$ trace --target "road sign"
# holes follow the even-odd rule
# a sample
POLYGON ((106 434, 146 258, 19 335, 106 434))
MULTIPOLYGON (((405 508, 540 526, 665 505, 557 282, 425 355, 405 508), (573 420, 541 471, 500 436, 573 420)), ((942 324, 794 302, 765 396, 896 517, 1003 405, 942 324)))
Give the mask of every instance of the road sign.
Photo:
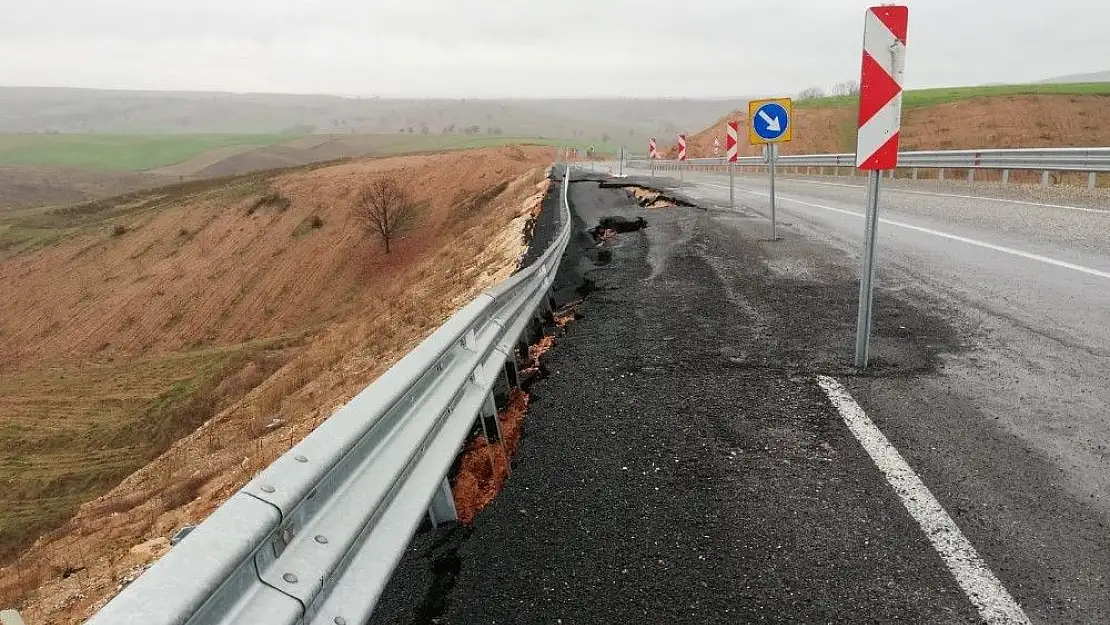
POLYGON ((678 134, 678 161, 687 161, 687 142, 685 134, 678 134))
POLYGON ((753 145, 784 142, 790 141, 792 137, 792 101, 787 98, 751 101, 749 104, 749 142, 753 145))
POLYGON ((864 170, 881 170, 894 169, 897 165, 902 108, 902 95, 908 22, 908 6, 878 6, 866 11, 863 59, 860 86, 860 98, 857 149, 857 168, 864 170))
POLYGON ((878 6, 866 10, 856 163, 858 168, 869 171, 864 239, 865 243, 861 272, 855 357, 855 366, 860 369, 868 368, 870 354, 870 339, 873 321, 874 278, 881 171, 897 168, 902 102, 902 90, 908 21, 908 6, 878 6))
POLYGON ((726 141, 727 161, 734 163, 738 161, 738 122, 727 122, 726 141))
POLYGON ((649 143, 649 158, 654 159, 658 158, 657 145, 657 141, 655 137, 651 137, 649 143))

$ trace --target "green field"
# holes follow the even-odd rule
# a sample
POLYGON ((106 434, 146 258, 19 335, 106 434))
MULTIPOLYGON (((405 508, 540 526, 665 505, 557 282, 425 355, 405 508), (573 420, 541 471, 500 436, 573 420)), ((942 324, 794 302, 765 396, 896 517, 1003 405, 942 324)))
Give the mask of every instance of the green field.
MULTIPOLYGON (((214 149, 229 147, 260 148, 294 141, 297 137, 290 135, 235 135, 231 134, 163 135, 33 134, 0 134, 0 165, 67 166, 100 171, 143 171, 184 162, 214 149)), ((592 146, 601 153, 614 153, 620 148, 617 144, 581 140, 514 136, 418 134, 384 134, 380 135, 334 135, 332 139, 358 146, 358 151, 370 155, 382 155, 450 149, 464 149, 505 145, 528 144, 577 147, 582 150, 592 146)))
POLYGON ((44 165, 69 166, 112 171, 136 171, 150 169, 181 162, 213 149, 234 146, 261 147, 291 140, 292 135, 241 135, 219 134, 175 135, 107 135, 85 134, 0 134, 0 165, 44 165))
POLYGON ((373 135, 334 135, 336 141, 349 141, 352 145, 365 148, 368 154, 383 155, 427 151, 465 149, 511 145, 532 145, 574 147, 584 150, 591 147, 602 153, 614 153, 619 150, 620 144, 576 139, 539 137, 492 135, 392 134, 375 134, 373 135))
MULTIPOLYGON (((931 106, 971 98, 993 96, 1020 95, 1095 95, 1110 96, 1110 83, 1077 83, 1073 84, 1040 84, 924 89, 906 91, 904 98, 904 106, 908 108, 931 106)), ((858 101, 857 96, 834 96, 830 97, 798 101, 794 105, 800 108, 831 107, 843 107, 856 106, 858 101)))

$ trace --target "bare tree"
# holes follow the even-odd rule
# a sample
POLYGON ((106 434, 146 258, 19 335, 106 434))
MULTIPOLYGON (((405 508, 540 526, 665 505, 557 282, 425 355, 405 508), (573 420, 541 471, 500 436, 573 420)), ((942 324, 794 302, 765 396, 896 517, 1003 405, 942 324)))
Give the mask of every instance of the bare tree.
POLYGON ((858 81, 850 80, 837 83, 833 88, 833 94, 837 96, 851 96, 859 94, 860 89, 858 81))
POLYGON ((360 217, 365 220, 369 228, 381 238, 387 254, 391 253, 391 242, 399 232, 411 224, 416 214, 416 206, 412 200, 410 190, 396 176, 382 175, 365 184, 356 196, 354 208, 360 217))
POLYGON ((821 98, 825 96, 823 89, 816 87, 810 87, 800 92, 797 97, 798 100, 808 100, 821 98))

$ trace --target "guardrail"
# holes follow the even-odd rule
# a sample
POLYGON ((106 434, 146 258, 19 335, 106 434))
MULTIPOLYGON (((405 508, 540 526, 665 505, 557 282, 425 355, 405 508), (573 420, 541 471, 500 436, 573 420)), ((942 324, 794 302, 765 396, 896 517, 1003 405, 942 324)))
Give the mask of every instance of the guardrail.
POLYGON ((87 625, 270 625, 291 624, 363 625, 426 513, 434 525, 456 518, 447 473, 477 419, 496 428, 495 384, 503 375, 516 384, 515 354, 522 337, 552 305, 551 286, 572 230, 567 196, 571 169, 567 166, 562 183, 558 236, 537 261, 471 302, 300 443, 249 482, 136 581, 99 611, 87 625))
MULTIPOLYGON (((1040 171, 1042 184, 1048 186, 1052 172, 1075 172, 1088 174, 1088 188, 1096 188, 1098 174, 1110 172, 1110 147, 1097 148, 1062 148, 918 151, 899 153, 898 170, 911 170, 911 177, 917 179, 919 169, 937 169, 942 180, 946 169, 968 170, 968 181, 974 181, 976 170, 1002 170, 1002 184, 1009 183, 1011 170, 1040 171)), ((850 168, 854 171, 855 154, 781 155, 777 160, 778 166, 850 168)), ((655 166, 662 169, 712 167, 727 167, 728 163, 722 158, 696 158, 681 164, 677 161, 656 159, 655 166)), ((740 167, 761 167, 767 165, 763 157, 744 157, 736 165, 740 167)), ((628 162, 644 167, 650 166, 651 162, 646 156, 631 157, 628 162)), ((893 169, 890 176, 896 175, 893 169)))

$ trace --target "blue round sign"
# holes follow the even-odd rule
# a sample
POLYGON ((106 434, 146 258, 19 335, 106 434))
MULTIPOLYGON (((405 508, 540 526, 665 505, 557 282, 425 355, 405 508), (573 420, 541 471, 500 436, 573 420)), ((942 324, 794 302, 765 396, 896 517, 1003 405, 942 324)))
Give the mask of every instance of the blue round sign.
POLYGON ((759 107, 752 121, 755 133, 760 137, 766 140, 776 140, 783 136, 789 128, 790 120, 786 109, 781 104, 770 102, 759 107))

